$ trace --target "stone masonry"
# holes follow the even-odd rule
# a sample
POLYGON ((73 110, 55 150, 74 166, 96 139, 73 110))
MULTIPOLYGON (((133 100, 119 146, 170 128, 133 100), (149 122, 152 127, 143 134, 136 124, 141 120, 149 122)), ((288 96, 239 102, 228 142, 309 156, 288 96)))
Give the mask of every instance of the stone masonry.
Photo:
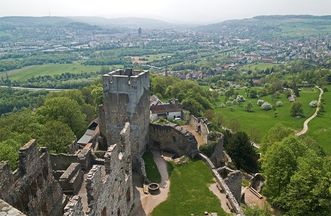
POLYGON ((63 196, 61 188, 58 182, 54 179, 47 150, 44 148, 38 149, 34 140, 33 140, 23 146, 19 151, 19 163, 18 170, 12 173, 8 164, 5 162, 0 162, 0 198, 19 210, 28 215, 62 215, 63 208, 62 204, 63 196))
POLYGON ((138 163, 138 158, 144 153, 149 138, 148 134, 149 130, 149 107, 150 87, 149 74, 147 71, 139 72, 129 69, 125 70, 117 70, 103 76, 103 91, 104 103, 100 110, 100 123, 101 135, 105 137, 108 145, 109 146, 119 142, 120 138, 120 133, 126 122, 130 122, 131 130, 131 134, 130 138, 132 145, 132 153, 134 166, 138 163))
POLYGON ((64 209, 64 216, 80 216, 87 215, 92 216, 96 215, 107 216, 124 216, 129 215, 133 202, 133 194, 132 171, 130 135, 130 124, 126 123, 120 134, 120 141, 117 143, 110 146, 105 155, 105 165, 94 165, 87 175, 86 182, 86 192, 82 193, 78 196, 73 196, 64 209), (84 196, 87 196, 87 202, 86 204, 82 203, 84 196), (87 211, 82 210, 87 203, 87 211))

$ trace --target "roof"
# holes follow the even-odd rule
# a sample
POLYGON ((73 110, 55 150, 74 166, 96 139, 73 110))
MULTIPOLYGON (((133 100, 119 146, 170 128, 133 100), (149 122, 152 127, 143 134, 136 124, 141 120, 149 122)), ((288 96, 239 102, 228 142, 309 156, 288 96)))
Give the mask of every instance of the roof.
POLYGON ((181 107, 176 104, 159 104, 161 105, 157 105, 151 106, 150 110, 151 110, 153 114, 162 114, 170 112, 180 112, 182 111, 181 107))

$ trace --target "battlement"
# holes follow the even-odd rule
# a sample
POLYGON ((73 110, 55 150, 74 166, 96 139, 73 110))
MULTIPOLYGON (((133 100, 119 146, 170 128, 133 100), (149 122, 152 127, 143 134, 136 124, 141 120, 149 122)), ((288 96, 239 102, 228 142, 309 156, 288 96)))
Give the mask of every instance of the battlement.
POLYGON ((111 72, 107 74, 103 75, 103 78, 104 92, 113 92, 115 91, 119 93, 126 93, 135 92, 140 89, 144 88, 149 89, 150 85, 149 80, 149 72, 147 71, 135 71, 131 69, 126 69, 124 70, 120 69, 111 72))

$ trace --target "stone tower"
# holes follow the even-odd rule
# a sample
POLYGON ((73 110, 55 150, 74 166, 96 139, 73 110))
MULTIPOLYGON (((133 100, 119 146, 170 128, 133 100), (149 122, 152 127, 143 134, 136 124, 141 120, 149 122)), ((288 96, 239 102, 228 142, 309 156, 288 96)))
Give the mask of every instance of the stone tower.
POLYGON ((130 122, 130 129, 131 133, 130 138, 132 150, 133 162, 135 166, 138 159, 144 152, 148 142, 149 120, 149 108, 150 86, 149 74, 148 71, 134 71, 130 68, 125 70, 117 70, 103 76, 103 94, 104 102, 100 117, 101 133, 106 139, 108 146, 119 142, 120 138, 120 133, 126 122, 130 122))

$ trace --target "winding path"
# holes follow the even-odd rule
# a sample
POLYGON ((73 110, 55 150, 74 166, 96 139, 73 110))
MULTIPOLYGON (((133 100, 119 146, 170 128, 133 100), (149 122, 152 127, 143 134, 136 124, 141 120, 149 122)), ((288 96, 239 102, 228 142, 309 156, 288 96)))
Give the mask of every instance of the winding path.
POLYGON ((320 107, 322 96, 324 93, 323 89, 319 88, 321 87, 316 86, 314 86, 320 90, 320 92, 317 106, 315 111, 314 114, 307 119, 305 121, 303 125, 303 129, 295 134, 297 135, 295 136, 301 136, 305 134, 305 132, 306 134, 309 128, 308 125, 311 120, 312 120, 317 116, 320 109, 320 107))

